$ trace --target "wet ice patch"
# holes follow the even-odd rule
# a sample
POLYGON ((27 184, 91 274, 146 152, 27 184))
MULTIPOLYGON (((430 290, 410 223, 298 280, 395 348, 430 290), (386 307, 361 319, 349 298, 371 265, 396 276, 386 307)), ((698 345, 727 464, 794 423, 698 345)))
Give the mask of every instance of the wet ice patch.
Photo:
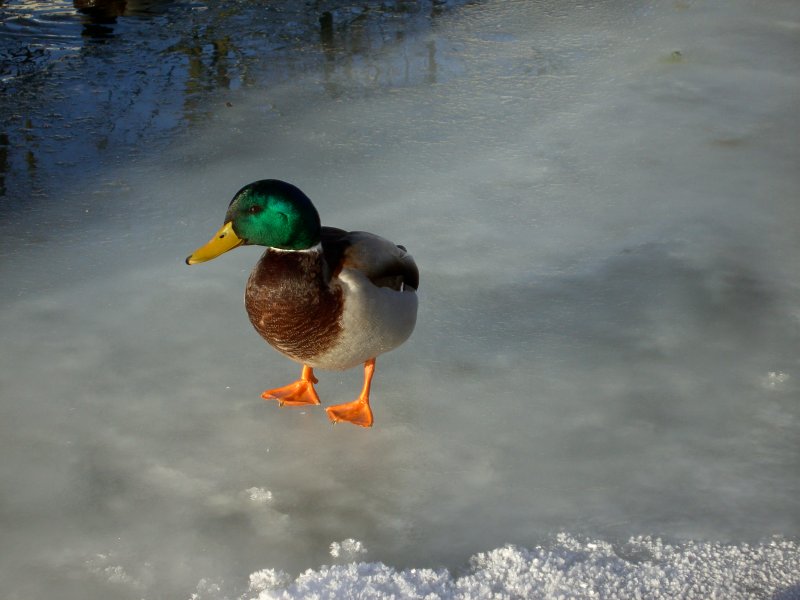
POLYGON ((250 592, 258 591, 258 595, 244 595, 249 600, 288 600, 298 598, 334 599, 347 598, 463 599, 486 598, 558 598, 562 599, 673 598, 693 599, 724 598, 730 600, 773 597, 783 599, 800 598, 800 548, 797 543, 779 538, 757 545, 728 545, 706 542, 690 542, 674 545, 649 537, 636 537, 619 546, 600 540, 583 540, 567 534, 560 534, 552 545, 531 550, 509 546, 474 555, 466 574, 457 576, 444 569, 396 569, 379 562, 326 566, 305 572, 288 585, 280 583, 281 576, 270 570, 252 574, 250 592), (266 584, 260 585, 262 574, 266 584))

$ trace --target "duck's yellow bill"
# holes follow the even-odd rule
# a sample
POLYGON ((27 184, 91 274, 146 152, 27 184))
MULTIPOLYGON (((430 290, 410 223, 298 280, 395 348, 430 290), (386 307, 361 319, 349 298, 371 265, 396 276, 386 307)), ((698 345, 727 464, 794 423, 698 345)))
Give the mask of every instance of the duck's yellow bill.
POLYGON ((186 259, 186 264, 191 265, 208 261, 215 258, 228 251, 244 243, 235 233, 232 227, 232 222, 228 222, 222 227, 208 243, 198 249, 186 259))

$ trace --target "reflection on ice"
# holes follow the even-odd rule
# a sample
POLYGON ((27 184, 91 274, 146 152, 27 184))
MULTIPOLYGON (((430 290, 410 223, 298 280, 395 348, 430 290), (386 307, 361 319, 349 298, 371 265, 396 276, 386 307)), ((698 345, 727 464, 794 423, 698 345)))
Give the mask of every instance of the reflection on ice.
POLYGON ((182 126, 219 119, 224 109, 242 102, 241 88, 270 87, 308 73, 323 74, 326 94, 335 97, 343 94, 354 71, 367 68, 369 75, 360 83, 365 89, 429 80, 436 72, 435 41, 392 63, 380 55, 387 47, 407 45, 406 38, 426 27, 461 2, 418 1, 396 2, 322 0, 311 6, 291 0, 227 2, 198 2, 158 0, 37 2, 22 0, 0 6, 0 140, 3 153, 0 157, 0 194, 15 198, 29 188, 39 195, 58 193, 56 182, 81 182, 88 164, 117 169, 142 154, 143 148, 162 153, 182 126))

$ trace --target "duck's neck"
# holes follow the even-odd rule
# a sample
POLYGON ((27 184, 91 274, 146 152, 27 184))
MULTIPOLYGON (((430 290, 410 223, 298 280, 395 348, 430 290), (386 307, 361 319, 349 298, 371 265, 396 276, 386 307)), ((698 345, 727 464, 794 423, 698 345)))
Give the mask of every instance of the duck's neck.
MULTIPOLYGON (((307 254, 322 253, 322 246, 321 242, 319 242, 311 247, 303 249, 286 249, 270 247, 267 250, 267 252, 271 252, 279 254, 284 253, 292 253, 307 254)), ((262 259, 266 256, 266 252, 262 259)))

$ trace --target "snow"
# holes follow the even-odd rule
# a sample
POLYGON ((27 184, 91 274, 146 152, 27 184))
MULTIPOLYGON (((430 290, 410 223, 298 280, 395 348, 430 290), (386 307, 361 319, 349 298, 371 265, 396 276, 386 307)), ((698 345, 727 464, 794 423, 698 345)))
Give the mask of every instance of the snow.
POLYGON ((754 598, 778 598, 785 600, 800 598, 800 549, 796 543, 777 538, 763 544, 738 546, 713 543, 692 543, 673 545, 648 537, 632 538, 618 547, 600 540, 584 540, 561 533, 551 545, 528 550, 510 545, 474 556, 466 573, 454 575, 443 569, 418 568, 399 570, 380 563, 351 563, 308 570, 288 584, 286 575, 261 571, 250 576, 250 593, 241 597, 256 600, 336 600, 346 598, 428 600, 528 599, 567 600, 626 600, 678 598, 685 600, 748 600, 754 598))
POLYGON ((330 553, 333 558, 347 558, 352 560, 356 556, 364 554, 368 552, 363 543, 352 538, 348 538, 340 542, 332 542, 330 548, 330 553))
POLYGON ((259 504, 265 504, 269 503, 272 499, 272 492, 263 488, 259 487, 253 487, 246 490, 249 495, 249 499, 253 502, 259 504))

